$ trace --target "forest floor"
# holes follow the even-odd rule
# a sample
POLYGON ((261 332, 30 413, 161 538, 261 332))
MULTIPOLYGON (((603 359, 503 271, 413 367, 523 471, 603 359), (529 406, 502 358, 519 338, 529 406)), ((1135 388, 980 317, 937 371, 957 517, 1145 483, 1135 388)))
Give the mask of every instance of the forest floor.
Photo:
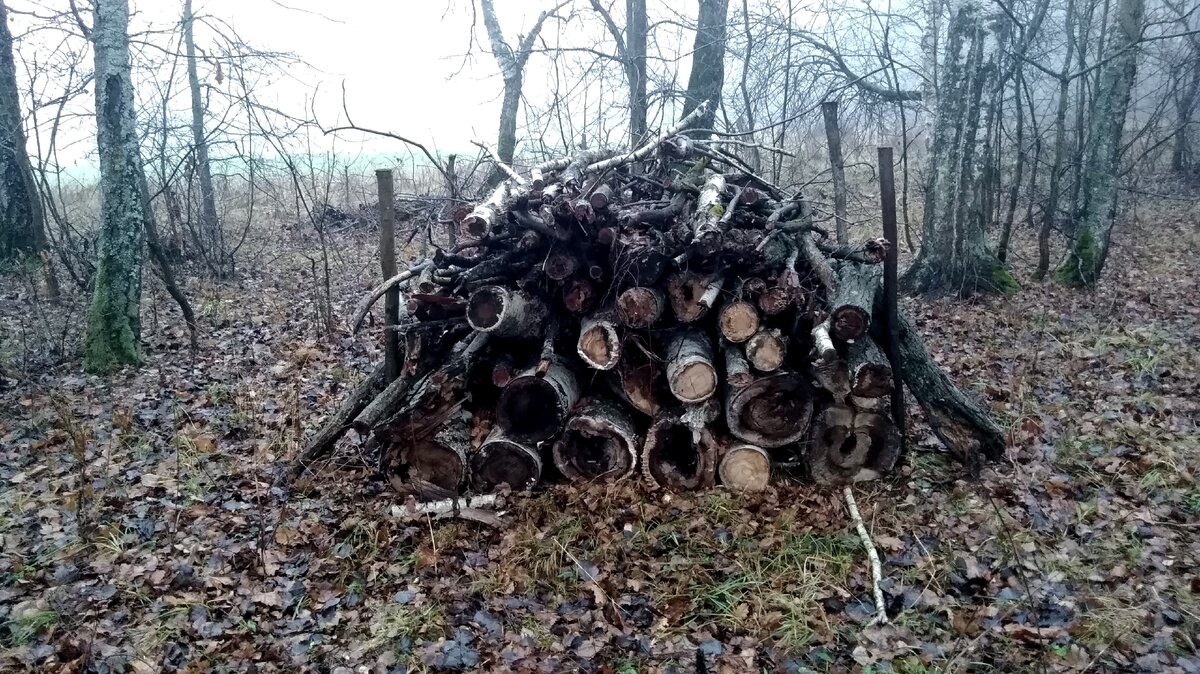
MULTIPOLYGON (((973 483, 913 414, 908 465, 882 482, 856 486, 857 500, 881 554, 890 625, 866 627, 871 610, 868 565, 837 490, 790 483, 749 498, 721 490, 665 496, 635 486, 557 487, 511 501, 501 526, 404 516, 387 482, 372 476, 359 445, 344 441, 336 457, 286 494, 271 486, 276 471, 377 358, 372 334, 320 336, 313 292, 315 238, 294 230, 261 234, 235 283, 188 282, 202 325, 201 350, 193 356, 176 310, 147 272, 143 367, 103 378, 83 374, 76 349, 86 298, 73 294, 56 306, 36 298, 21 273, 5 275, 0 302, 0 671, 333 671, 715 672, 1200 671, 1200 269, 1200 206, 1169 200, 1126 219, 1100 289, 1087 294, 1029 280, 1029 251, 1019 248, 1015 268, 1024 288, 1012 297, 906 304, 938 359, 962 386, 988 401, 1010 434, 1009 455, 973 483)), ((335 312, 343 319, 378 273, 372 232, 334 233, 331 266, 335 312)))

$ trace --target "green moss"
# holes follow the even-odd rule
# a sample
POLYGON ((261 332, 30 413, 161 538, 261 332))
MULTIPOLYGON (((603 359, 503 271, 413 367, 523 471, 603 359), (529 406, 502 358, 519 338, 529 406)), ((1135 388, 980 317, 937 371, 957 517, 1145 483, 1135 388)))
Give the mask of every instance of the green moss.
POLYGON ((1018 292, 1021 288, 1015 277, 998 259, 992 270, 991 280, 994 291, 1006 295, 1018 292))
POLYGON ((1100 272, 1099 264, 1100 256, 1098 246, 1090 228, 1084 227, 1078 234, 1066 259, 1060 267, 1055 271, 1055 277, 1058 282, 1073 288, 1082 288, 1095 286, 1100 272))
POLYGON ((709 214, 714 217, 721 217, 725 214, 725 209, 723 205, 719 203, 712 206, 709 210, 709 214))
POLYGON ((140 363, 140 341, 135 320, 130 320, 130 311, 135 317, 139 307, 126 307, 115 292, 107 266, 102 263, 96 279, 96 287, 89 310, 84 341, 84 364, 87 371, 95 373, 106 373, 125 365, 136 365, 140 363))

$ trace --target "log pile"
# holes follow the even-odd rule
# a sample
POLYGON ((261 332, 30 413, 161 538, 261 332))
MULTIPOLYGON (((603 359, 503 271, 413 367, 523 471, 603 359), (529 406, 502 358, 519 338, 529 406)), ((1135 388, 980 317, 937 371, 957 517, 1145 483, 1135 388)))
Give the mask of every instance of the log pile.
POLYGON ((762 490, 784 467, 797 466, 818 484, 842 484, 885 476, 898 461, 899 435, 887 401, 893 387, 892 364, 879 346, 885 313, 877 301, 886 240, 848 248, 829 243, 800 194, 786 194, 754 174, 731 153, 680 132, 682 125, 630 153, 594 152, 542 164, 499 185, 479 204, 457 212, 458 242, 381 284, 359 307, 358 326, 374 301, 391 288, 403 287, 407 318, 385 329, 403 346, 399 378, 359 388, 352 423, 343 409, 336 422, 369 434, 381 450, 382 467, 400 488, 438 499, 468 489, 487 493, 503 485, 520 490, 551 479, 591 482, 641 479, 656 487, 693 490, 721 483, 735 490, 762 490))

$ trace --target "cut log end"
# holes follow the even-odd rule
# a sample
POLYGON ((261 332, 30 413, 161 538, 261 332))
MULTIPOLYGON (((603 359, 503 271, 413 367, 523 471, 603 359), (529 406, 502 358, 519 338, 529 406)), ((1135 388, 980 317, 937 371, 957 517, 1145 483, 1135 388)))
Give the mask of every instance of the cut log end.
POLYGON ((716 392, 718 381, 717 373, 712 361, 712 348, 707 336, 699 331, 690 329, 677 331, 672 337, 667 349, 667 381, 672 394, 681 401, 691 403, 707 400, 716 392))
POLYGON ((892 468, 898 455, 899 435, 891 420, 879 414, 868 412, 858 412, 846 406, 834 405, 823 410, 813 428, 806 457, 806 461, 812 479, 819 484, 840 485, 876 478, 892 468))
POLYGON ((782 366, 786 357, 786 344, 780 331, 776 330, 761 330, 746 342, 746 358, 754 368, 763 372, 771 372, 782 366))
POLYGON ((830 317, 831 326, 830 330, 833 336, 844 341, 855 341, 865 335, 869 327, 870 319, 869 315, 859 307, 849 306, 843 306, 834 310, 830 317))
POLYGON ((749 302, 741 301, 735 301, 725 304, 722 308, 719 315, 719 328, 722 335, 731 342, 738 343, 748 340, 758 331, 760 322, 758 312, 749 302))
POLYGON ((770 483, 771 463, 769 456, 763 449, 750 445, 738 445, 730 448, 722 459, 719 468, 719 476, 722 484, 731 489, 743 492, 755 492, 765 490, 770 483))
POLYGON ((619 319, 623 325, 634 329, 648 328, 658 321, 664 312, 666 304, 666 298, 663 292, 656 288, 639 286, 626 289, 619 295, 616 306, 619 319))
POLYGON ((708 431, 695 431, 683 422, 677 414, 660 414, 648 432, 642 453, 643 471, 652 484, 674 490, 685 490, 711 486, 715 477, 715 446, 708 431))
POLYGON ((743 441, 767 448, 779 447, 799 441, 808 432, 813 406, 811 392, 804 378, 796 374, 781 372, 759 378, 744 388, 728 390, 726 401, 726 419, 730 432, 743 441))
POLYGON ((620 360, 621 350, 621 343, 616 327, 611 321, 601 318, 595 318, 584 321, 578 341, 577 348, 578 354, 588 367, 599 370, 609 370, 615 367, 620 360))
POLYGON ((470 326, 479 332, 490 333, 500 337, 531 337, 539 334, 548 312, 544 303, 537 297, 525 291, 511 290, 501 286, 485 286, 472 293, 467 306, 467 319, 470 326))
POLYGON ((552 361, 541 371, 536 367, 526 371, 508 383, 501 394, 496 411, 496 421, 507 437, 519 442, 535 442, 545 440, 558 433, 579 396, 578 384, 574 374, 558 361, 552 361))

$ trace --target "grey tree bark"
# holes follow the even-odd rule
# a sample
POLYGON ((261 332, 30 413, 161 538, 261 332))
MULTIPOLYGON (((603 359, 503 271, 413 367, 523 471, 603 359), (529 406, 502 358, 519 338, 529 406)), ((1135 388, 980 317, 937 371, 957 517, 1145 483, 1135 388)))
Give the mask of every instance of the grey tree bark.
POLYGON ((1050 170, 1049 185, 1038 234, 1038 265, 1034 275, 1037 280, 1043 279, 1049 270, 1050 260, 1049 243, 1061 199, 1061 184, 1065 166, 1067 139, 1066 119, 1070 102, 1070 80, 1068 76, 1076 48, 1075 17, 1076 0, 1068 0, 1066 11, 1067 41, 1063 68, 1059 78, 1059 87, 1055 121, 1053 158, 1050 170))
POLYGON ((699 0, 699 13, 692 56, 693 60, 684 102, 683 115, 689 114, 705 101, 710 102, 707 110, 695 124, 695 128, 712 128, 717 110, 720 106, 721 92, 724 80, 724 59, 726 47, 728 0, 699 0))
POLYGON ((1172 76, 1175 81, 1173 94, 1176 110, 1176 134, 1173 142, 1171 165, 1172 171, 1179 173, 1191 170, 1194 165, 1194 153, 1191 140, 1191 128, 1197 100, 1200 96, 1200 46, 1193 37, 1188 39, 1189 57, 1180 67, 1173 69, 1172 76))
POLYGON ((193 139, 193 152, 195 171, 200 186, 200 248, 210 269, 219 277, 233 275, 232 262, 229 258, 223 232, 217 214, 208 150, 208 144, 204 126, 204 103, 198 73, 198 66, 194 35, 194 15, 192 9, 192 0, 185 0, 182 25, 183 39, 186 51, 191 110, 191 128, 193 139))
POLYGON ((0 0, 0 260, 11 259, 23 253, 32 253, 45 246, 44 216, 34 180, 31 163, 27 154, 13 54, 13 39, 7 23, 7 10, 4 0, 0 0))
POLYGON ((1056 279, 1070 287, 1093 287, 1099 279, 1108 253, 1113 223, 1116 213, 1121 139, 1136 73, 1137 59, 1136 45, 1141 37, 1145 12, 1145 0, 1120 0, 1109 51, 1112 56, 1102 69, 1097 99, 1090 126, 1091 144, 1085 173, 1083 214, 1075 230, 1071 247, 1066 259, 1056 272, 1056 279))
MULTIPOLYGON (((500 69, 503 82, 503 94, 497 142, 497 155, 503 163, 511 165, 515 153, 517 121, 522 93, 524 68, 532 52, 532 48, 546 20, 562 5, 541 13, 529 33, 520 39, 515 50, 505 39, 494 9, 493 0, 480 0, 485 26, 494 57, 500 69)), ((502 169, 495 167, 489 179, 489 184, 494 186, 504 180, 506 175, 502 169)))
POLYGON ((84 364, 89 371, 102 372, 140 361, 140 307, 143 233, 148 209, 141 186, 144 181, 137 134, 129 52, 128 23, 129 13, 128 0, 95 0, 92 36, 94 45, 97 139, 100 172, 101 228, 95 286, 89 310, 84 341, 84 364))
POLYGON ((836 236, 838 244, 849 244, 849 238, 847 212, 847 188, 841 142, 841 135, 838 117, 838 110, 839 106, 837 101, 826 101, 821 104, 831 163, 834 197, 836 228, 836 236))
POLYGON ((644 141, 647 129, 648 100, 647 95, 647 71, 646 54, 648 34, 648 20, 645 0, 626 0, 626 18, 624 30, 619 28, 610 11, 598 0, 591 0, 591 7, 603 20, 616 45, 617 57, 625 72, 628 91, 628 102, 630 111, 629 132, 629 148, 639 147, 644 141))
POLYGON ((976 8, 965 4, 953 16, 948 27, 947 46, 939 72, 937 113, 930 145, 930 158, 925 187, 925 208, 921 249, 901 281, 907 292, 928 295, 953 294, 967 296, 980 292, 1006 292, 1015 288, 1015 281, 990 248, 987 242, 978 177, 981 166, 976 160, 982 98, 985 86, 997 76, 996 57, 985 60, 986 33, 983 19, 976 8))

